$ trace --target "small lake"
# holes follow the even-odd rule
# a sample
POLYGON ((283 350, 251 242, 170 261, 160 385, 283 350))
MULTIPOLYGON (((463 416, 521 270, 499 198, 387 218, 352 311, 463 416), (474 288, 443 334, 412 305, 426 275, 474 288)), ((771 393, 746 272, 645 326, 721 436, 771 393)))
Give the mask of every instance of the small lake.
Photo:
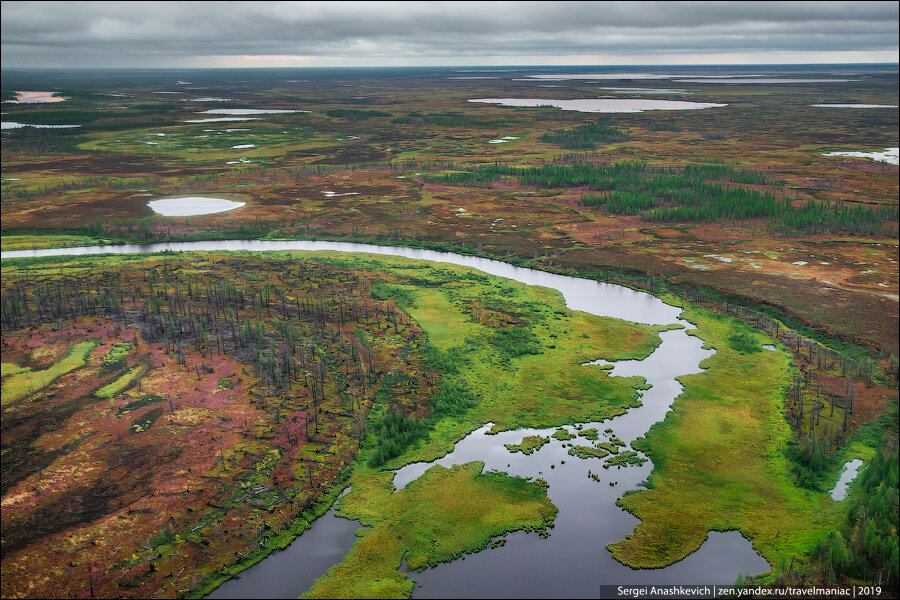
POLYGON ((538 99, 521 99, 517 98, 495 99, 470 99, 469 102, 498 104, 503 106, 526 107, 553 107, 569 111, 596 113, 637 113, 653 110, 688 110, 723 107, 728 104, 705 103, 665 100, 610 98, 578 99, 570 100, 538 99))
POLYGON ((213 109, 202 111, 207 114, 240 115, 251 115, 274 114, 306 113, 310 112, 305 110, 294 110, 272 109, 251 109, 237 108, 233 109, 227 108, 221 109, 213 109))
POLYGON ((6 100, 3 102, 12 103, 52 103, 61 102, 66 100, 69 98, 57 96, 57 92, 47 91, 16 91, 16 99, 12 100, 6 100))
POLYGON ((822 156, 838 156, 862 158, 868 158, 880 162, 896 165, 900 165, 900 147, 894 148, 887 148, 882 152, 835 152, 823 153, 822 156))
POLYGON ((615 93, 651 94, 688 94, 693 92, 682 89, 660 88, 617 87, 606 87, 604 86, 597 89, 613 91, 615 93))
POLYGON ((202 197, 184 197, 180 198, 161 199, 148 202, 148 206, 157 214, 165 216, 194 216, 224 212, 239 208, 247 204, 218 198, 202 197))
POLYGON ((844 500, 847 495, 849 486, 858 475, 863 464, 862 459, 854 459, 849 461, 843 466, 838 481, 830 493, 833 500, 838 501, 844 500))

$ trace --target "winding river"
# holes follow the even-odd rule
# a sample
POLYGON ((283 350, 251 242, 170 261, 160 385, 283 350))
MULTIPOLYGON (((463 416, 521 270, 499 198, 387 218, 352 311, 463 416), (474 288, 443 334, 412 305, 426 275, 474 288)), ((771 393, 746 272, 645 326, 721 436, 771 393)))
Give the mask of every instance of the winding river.
MULTIPOLYGON (((560 511, 549 539, 519 532, 507 535, 505 545, 410 575, 416 582, 414 597, 598 597, 601 584, 733 584, 737 576, 763 573, 771 569, 739 532, 712 532, 698 551, 665 569, 633 570, 613 560, 605 545, 623 539, 639 521, 615 505, 615 500, 647 479, 653 467, 649 460, 641 466, 604 469, 599 459, 584 460, 568 455, 564 443, 588 444, 583 437, 564 442, 554 439, 532 455, 511 454, 503 445, 517 443, 526 435, 550 436, 556 429, 524 429, 487 436, 488 423, 461 440, 452 452, 432 463, 415 463, 398 470, 393 483, 398 489, 420 476, 434 463, 447 466, 481 459, 486 468, 524 477, 542 477, 549 483, 548 494, 560 511), (588 477, 589 468, 600 480, 588 477)), ((332 251, 386 255, 462 265, 531 285, 539 285, 561 291, 569 308, 598 315, 651 324, 679 323, 685 328, 661 333, 663 343, 646 359, 615 362, 612 376, 643 375, 652 387, 642 393, 642 406, 602 423, 587 423, 566 427, 572 433, 594 427, 629 443, 644 434, 652 424, 662 420, 682 388, 676 376, 700 372, 699 362, 714 353, 701 347, 703 342, 687 333, 694 326, 679 318, 680 310, 651 295, 620 286, 519 267, 494 260, 439 251, 341 242, 236 240, 85 247, 1 252, 0 259, 28 257, 175 251, 332 251)), ((214 591, 208 598, 296 598, 332 565, 340 561, 355 539, 356 523, 336 517, 332 509, 283 552, 277 552, 214 591)))

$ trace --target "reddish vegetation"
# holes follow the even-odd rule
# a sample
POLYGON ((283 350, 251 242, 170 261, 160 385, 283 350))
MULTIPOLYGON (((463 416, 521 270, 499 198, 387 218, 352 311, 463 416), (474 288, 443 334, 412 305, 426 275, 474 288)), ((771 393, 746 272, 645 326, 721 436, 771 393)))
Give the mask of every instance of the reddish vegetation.
MULTIPOLYGON (((384 374, 407 375, 408 386, 392 390, 391 405, 420 413, 433 381, 409 349, 418 345, 421 332, 388 305, 368 299, 368 277, 310 263, 232 259, 203 263, 156 262, 120 269, 115 277, 96 269, 89 276, 55 272, 16 289, 28 300, 31 328, 13 327, 17 319, 4 313, 3 359, 40 369, 53 363, 71 344, 84 339, 100 340, 85 365, 23 401, 3 408, 3 597, 173 596, 196 586, 205 576, 255 550, 266 546, 335 481, 358 449, 360 429, 384 374), (232 337, 225 318, 217 332, 200 326, 206 310, 233 311, 240 322, 261 328, 261 355, 253 342, 232 337), (295 370, 275 380, 266 355, 280 356, 288 347, 271 324, 281 319, 297 324, 295 370), (98 398, 97 391, 141 364, 148 369, 133 385, 110 399, 98 398), (91 302, 115 279, 121 290, 122 311, 91 302), (45 292, 58 284, 88 316, 66 317, 67 306, 45 292), (178 330, 168 329, 166 315, 195 315, 178 330), (115 345, 126 350, 117 361, 110 359, 115 345), (241 273, 269 274, 267 279, 243 278, 241 273), (228 279, 241 283, 235 288, 216 287, 228 279), (369 350, 356 337, 365 330, 369 350)), ((16 292, 4 287, 4 303, 16 292)))

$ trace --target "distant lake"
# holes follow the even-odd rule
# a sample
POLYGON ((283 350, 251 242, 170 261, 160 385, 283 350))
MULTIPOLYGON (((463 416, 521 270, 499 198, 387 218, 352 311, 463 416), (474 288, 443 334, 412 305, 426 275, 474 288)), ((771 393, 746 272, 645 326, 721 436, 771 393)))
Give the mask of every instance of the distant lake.
POLYGON ((6 100, 2 102, 11 103, 51 103, 66 101, 69 98, 58 96, 57 97, 56 92, 44 91, 15 91, 17 96, 15 100, 6 100))
POLYGON ((678 79, 675 83, 723 83, 746 84, 785 84, 816 83, 849 82, 860 80, 848 79, 819 79, 807 78, 803 79, 795 78, 772 78, 760 77, 758 78, 706 78, 684 79, 678 79))
POLYGON ((221 109, 212 109, 204 111, 204 113, 209 114, 238 115, 250 115, 273 114, 304 113, 308 113, 310 111, 302 110, 272 109, 262 109, 225 108, 221 109))
POLYGON ((681 101, 664 100, 605 98, 564 100, 544 99, 520 99, 516 98, 496 99, 485 98, 467 100, 471 102, 499 104, 505 106, 528 107, 536 107, 549 106, 571 111, 595 113, 638 113, 650 110, 689 110, 720 107, 724 107, 728 104, 705 103, 681 101))
POLYGON ((824 156, 839 156, 863 158, 869 158, 879 162, 883 162, 895 165, 900 165, 900 148, 887 148, 882 152, 859 152, 855 151, 843 152, 832 152, 821 154, 824 156))
POLYGON ((229 211, 243 206, 247 203, 217 198, 201 197, 185 197, 181 198, 160 199, 148 202, 148 206, 156 213, 165 216, 195 216, 229 211))
POLYGON ((27 127, 51 129, 74 128, 82 127, 76 124, 72 125, 57 125, 35 124, 20 123, 16 122, 4 121, 0 123, 0 129, 6 130, 9 129, 15 129, 27 127))

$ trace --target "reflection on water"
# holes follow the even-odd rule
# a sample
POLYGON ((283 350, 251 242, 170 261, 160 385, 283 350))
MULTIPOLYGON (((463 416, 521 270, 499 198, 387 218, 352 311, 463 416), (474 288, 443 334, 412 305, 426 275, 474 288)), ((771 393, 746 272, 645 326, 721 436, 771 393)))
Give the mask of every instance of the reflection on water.
POLYGON ((242 572, 239 576, 226 582, 206 597, 212 599, 239 599, 252 598, 295 599, 307 589, 332 566, 340 562, 356 539, 355 531, 360 527, 359 522, 336 517, 333 506, 327 513, 312 523, 311 527, 284 550, 273 553, 257 564, 242 572))
MULTIPOLYGON (((550 537, 546 541, 525 533, 509 534, 507 545, 411 575, 417 582, 415 597, 482 597, 487 595, 533 597, 597 597, 599 584, 654 583, 733 583, 739 572, 747 575, 769 571, 769 566, 738 532, 713 533, 695 554, 662 570, 633 570, 613 560, 605 545, 620 540, 633 530, 638 520, 614 504, 626 490, 637 489, 652 471, 652 462, 628 468, 602 468, 602 460, 575 458, 555 439, 531 455, 511 454, 502 444, 519 442, 524 435, 549 435, 556 430, 523 429, 487 437, 488 423, 459 442, 451 453, 434 462, 447 465, 483 460, 487 470, 503 471, 515 476, 544 478, 549 483, 548 494, 560 510, 550 537), (589 468, 600 480, 587 477, 589 468)), ((202 251, 242 250, 257 251, 290 250, 332 251, 381 254, 462 265, 524 283, 560 290, 569 309, 654 325, 677 323, 680 310, 653 296, 615 285, 519 267, 493 260, 431 250, 337 242, 232 240, 14 251, 0 252, 0 258, 154 252, 167 250, 202 251)), ((331 510, 285 552, 273 554, 210 597, 296 597, 350 549, 356 524, 339 518, 331 510), (320 562, 317 557, 316 539, 332 540, 336 546, 320 562)), ((643 375, 652 387, 641 394, 642 405, 606 422, 584 424, 629 443, 646 432, 652 424, 663 419, 682 388, 675 376, 699 372, 699 363, 714 352, 703 349, 700 339, 686 334, 693 325, 680 320, 685 329, 661 332, 662 343, 647 359, 615 362, 611 376, 643 375)), ((398 470, 393 483, 400 488, 419 476, 432 465, 417 463, 398 470)))
POLYGON ((243 206, 247 203, 217 198, 203 197, 185 197, 181 198, 160 199, 148 202, 148 206, 156 213, 165 216, 195 216, 229 211, 243 206))
POLYGON ((843 467, 838 480, 834 487, 830 493, 833 500, 840 501, 846 498, 849 486, 859 473, 863 462, 861 459, 854 459, 847 462, 843 467))

